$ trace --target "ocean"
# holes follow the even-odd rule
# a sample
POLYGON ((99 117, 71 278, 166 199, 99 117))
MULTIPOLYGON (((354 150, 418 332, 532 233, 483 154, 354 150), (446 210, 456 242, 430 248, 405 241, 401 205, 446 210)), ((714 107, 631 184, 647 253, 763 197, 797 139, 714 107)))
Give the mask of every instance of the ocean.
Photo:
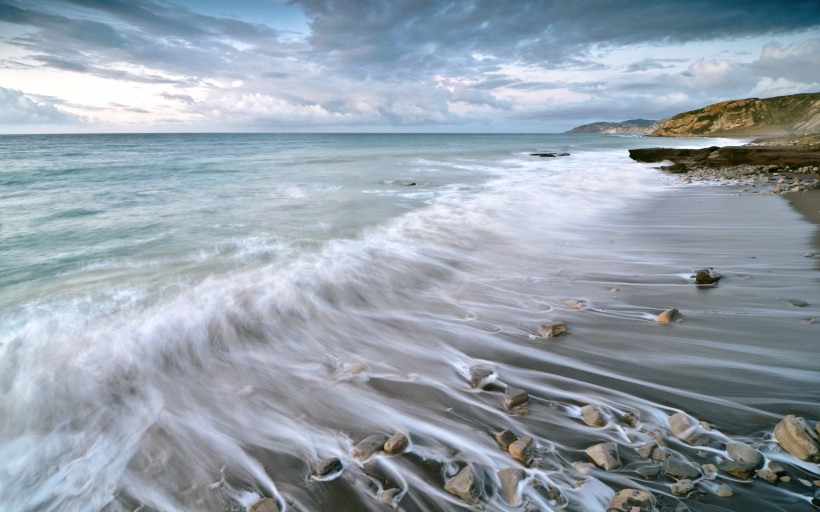
POLYGON ((486 510, 605 510, 614 492, 629 487, 651 490, 660 510, 747 510, 764 501, 769 510, 804 510, 816 492, 817 468, 780 450, 770 432, 785 413, 820 420, 817 325, 820 290, 811 241, 814 230, 782 198, 740 193, 740 186, 682 185, 675 177, 628 159, 628 147, 727 145, 727 140, 684 140, 580 134, 110 134, 0 136, 0 511, 240 511, 263 496, 275 498, 282 509, 308 512, 385 510, 386 500, 406 511, 462 511, 466 503, 443 487, 465 465, 473 469, 486 510), (657 438, 672 455, 701 464, 724 461, 727 441, 745 442, 788 469, 792 481, 778 485, 705 474, 688 498, 672 494, 668 477, 644 481, 635 471, 651 462, 638 457, 637 448, 657 438), (350 454, 357 442, 374 433, 408 435, 407 453, 358 459, 350 454), (670 436, 667 417, 680 411, 711 426, 709 446, 694 448, 670 436), (504 427, 533 438, 533 461, 527 466, 498 447, 493 436, 504 427), (585 449, 604 440, 618 444, 623 468, 607 472, 591 465, 585 449), (520 467, 526 476, 511 502, 499 489, 498 469, 520 467), (690 275, 711 266, 725 277, 712 289, 695 288, 690 275), (506 385, 528 391, 529 403, 512 411, 502 405, 506 385), (312 475, 317 462, 337 456, 344 470, 328 478, 312 475), (581 406, 599 405, 607 424, 593 428, 581 421, 581 406), (568 334, 548 339, 538 337, 539 324, 566 321, 568 334), (493 371, 485 386, 470 387, 470 371, 478 365, 493 371), (680 311, 679 321, 660 326, 654 316, 673 306, 680 311), (722 482, 735 490, 730 499, 715 495, 722 482), (627 412, 640 419, 634 426, 620 421, 627 412), (536 157, 543 152, 570 153, 566 156, 536 157))

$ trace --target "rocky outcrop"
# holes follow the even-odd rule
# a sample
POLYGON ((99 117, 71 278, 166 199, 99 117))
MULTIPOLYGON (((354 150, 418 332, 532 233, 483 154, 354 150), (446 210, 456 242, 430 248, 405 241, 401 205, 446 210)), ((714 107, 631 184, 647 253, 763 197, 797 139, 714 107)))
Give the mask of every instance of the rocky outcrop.
POLYGON ((671 161, 674 165, 660 168, 674 172, 684 172, 698 167, 721 168, 741 165, 762 166, 794 167, 815 166, 820 162, 820 145, 811 144, 803 146, 762 146, 754 145, 715 147, 696 149, 666 148, 642 148, 629 150, 629 156, 635 161, 649 163, 658 163, 666 161, 671 161))
POLYGON ((757 135, 777 135, 820 132, 820 93, 808 93, 762 99, 752 98, 726 101, 710 105, 700 109, 678 114, 660 123, 648 135, 676 137, 728 135, 740 136, 757 135))
POLYGON ((641 135, 649 133, 655 129, 659 121, 642 119, 634 119, 621 122, 596 122, 579 126, 568 131, 565 133, 591 133, 620 134, 641 135))

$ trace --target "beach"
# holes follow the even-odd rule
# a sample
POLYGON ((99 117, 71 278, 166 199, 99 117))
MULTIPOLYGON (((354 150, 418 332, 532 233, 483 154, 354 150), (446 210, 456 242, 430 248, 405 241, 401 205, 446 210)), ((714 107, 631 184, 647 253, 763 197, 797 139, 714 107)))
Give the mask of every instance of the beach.
POLYGON ((8 165, 3 200, 14 207, 1 232, 8 269, 0 275, 0 440, 0 509, 74 511, 291 510, 295 511, 618 510, 612 500, 627 494, 641 510, 677 511, 810 510, 820 488, 818 465, 786 451, 773 433, 787 415, 820 420, 818 355, 818 190, 769 195, 739 180, 689 179, 629 159, 628 149, 642 144, 698 147, 702 141, 575 135, 484 136, 180 135, 45 138, 39 157, 23 151, 28 141, 2 139, 7 154, 21 156, 8 165), (695 285, 699 270, 720 279, 708 286, 695 285))

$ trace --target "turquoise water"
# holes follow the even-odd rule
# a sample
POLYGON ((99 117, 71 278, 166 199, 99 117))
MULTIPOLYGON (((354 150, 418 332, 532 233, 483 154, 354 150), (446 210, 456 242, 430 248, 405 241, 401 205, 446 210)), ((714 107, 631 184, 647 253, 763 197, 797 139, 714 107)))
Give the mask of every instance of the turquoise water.
MULTIPOLYGON (((760 426, 731 433, 762 441, 764 425, 789 405, 811 412, 809 396, 818 374, 805 361, 812 348, 799 348, 781 367, 726 342, 740 327, 691 323, 717 352, 725 350, 752 384, 762 374, 800 389, 788 397, 747 388, 734 399, 714 391, 713 372, 692 382, 679 367, 711 367, 691 345, 653 358, 642 352, 648 343, 674 344, 675 334, 647 331, 664 294, 690 293, 687 277, 693 266, 718 261, 754 275, 738 242, 726 256, 710 255, 696 264, 679 256, 709 253, 672 221, 668 243, 657 243, 657 225, 636 220, 659 198, 684 190, 656 170, 629 161, 625 149, 639 145, 703 145, 715 143, 582 135, 353 135, 193 134, 187 135, 0 136, 0 414, 0 510, 240 510, 261 495, 273 496, 293 510, 380 510, 377 498, 387 485, 402 488, 404 510, 458 510, 460 502, 440 488, 457 464, 467 461, 486 468, 488 490, 495 470, 511 463, 486 435, 505 425, 540 436, 547 461, 530 475, 562 489, 567 503, 553 501, 534 487, 523 498, 539 509, 602 510, 615 486, 610 475, 594 475, 582 493, 567 468, 581 459, 590 434, 577 424, 578 405, 593 401, 640 412, 647 426, 639 432, 610 431, 607 438, 638 443, 673 410, 686 408, 690 414, 753 418, 760 426), (495 406, 493 392, 481 393, 464 385, 468 367, 479 363, 496 365, 500 381, 527 388, 543 407, 520 419, 495 406), (380 459, 376 468, 350 458, 350 446, 372 431, 410 433, 413 456, 380 459), (562 354, 532 343, 538 323, 557 316, 575 320, 575 343, 562 354), (563 303, 568 299, 609 301, 636 286, 653 304, 633 300, 597 309, 589 321, 563 303), (342 458, 346 475, 326 484, 309 479, 312 465, 330 455, 342 458), (636 376, 618 361, 646 357, 646 371, 636 376), (607 362, 583 340, 617 345, 607 362), (607 335, 612 322, 627 322, 622 335, 607 335), (570 152, 567 157, 537 158, 530 152, 570 152), (635 248, 652 246, 656 260, 635 248)), ((805 286, 811 262, 786 260, 773 254, 790 292, 812 299, 805 286)), ((779 203, 771 218, 784 220, 776 250, 809 238, 811 231, 779 203)), ((765 301, 769 291, 756 290, 753 300, 762 326, 794 320, 794 313, 765 301)), ((493 493, 487 498, 493 510, 519 510, 493 493)), ((742 306, 719 306, 722 317, 748 314, 742 306)), ((704 297, 682 296, 676 299, 698 310, 704 297)), ((806 322, 786 337, 805 339, 806 322)))

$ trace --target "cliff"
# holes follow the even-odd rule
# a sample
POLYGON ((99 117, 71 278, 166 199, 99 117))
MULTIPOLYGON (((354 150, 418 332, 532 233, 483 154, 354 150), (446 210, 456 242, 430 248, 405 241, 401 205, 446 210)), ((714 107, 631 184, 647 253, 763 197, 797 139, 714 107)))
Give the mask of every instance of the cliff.
POLYGON ((597 122, 583 125, 573 128, 565 133, 594 133, 617 134, 646 134, 650 132, 658 121, 642 119, 634 119, 621 122, 597 122))
POLYGON ((710 105, 704 108, 678 114, 660 123, 649 135, 681 137, 690 136, 720 136, 781 135, 820 132, 820 93, 808 93, 762 99, 754 98, 726 101, 710 105))

